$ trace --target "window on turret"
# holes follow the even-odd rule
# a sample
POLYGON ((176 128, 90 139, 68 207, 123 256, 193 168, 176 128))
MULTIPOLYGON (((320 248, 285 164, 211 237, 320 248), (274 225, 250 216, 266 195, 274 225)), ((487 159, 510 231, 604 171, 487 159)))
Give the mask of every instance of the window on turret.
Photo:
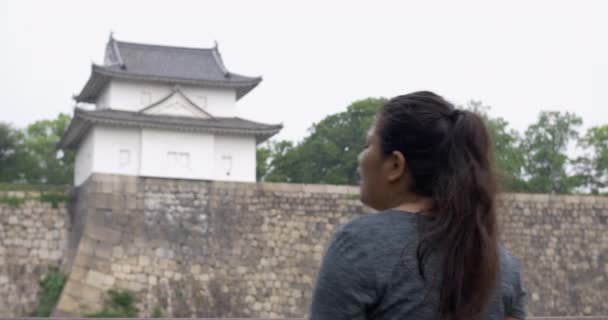
POLYGON ((222 156, 221 160, 223 172, 224 172, 226 176, 230 176, 231 175, 232 165, 232 157, 230 156, 222 156))
POLYGON ((121 168, 126 167, 130 164, 130 150, 126 149, 121 149, 119 152, 119 164, 121 168))
POLYGON ((168 152, 168 163, 170 168, 175 168, 186 169, 190 167, 190 157, 189 153, 183 152, 168 152))

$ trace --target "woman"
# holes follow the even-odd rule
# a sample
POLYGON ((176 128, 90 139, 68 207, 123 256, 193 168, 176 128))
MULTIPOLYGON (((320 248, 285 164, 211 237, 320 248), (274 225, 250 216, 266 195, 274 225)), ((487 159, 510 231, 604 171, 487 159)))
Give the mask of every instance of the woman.
POLYGON ((491 142, 481 118, 470 111, 459 110, 441 97, 431 92, 417 92, 390 99, 379 112, 367 138, 367 145, 359 157, 360 193, 361 201, 380 213, 361 217, 338 229, 329 245, 318 276, 310 312, 311 319, 447 319, 451 320, 478 319, 524 319, 526 295, 521 283, 519 263, 506 250, 498 245, 495 206, 495 177, 492 169, 491 142))

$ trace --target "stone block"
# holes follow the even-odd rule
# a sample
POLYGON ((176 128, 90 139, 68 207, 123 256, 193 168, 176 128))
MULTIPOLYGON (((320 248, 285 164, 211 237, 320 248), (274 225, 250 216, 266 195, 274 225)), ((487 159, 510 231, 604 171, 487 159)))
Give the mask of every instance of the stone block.
POLYGON ((104 179, 106 181, 99 181, 97 192, 100 193, 107 194, 111 194, 114 190, 114 185, 112 180, 111 177, 106 177, 108 178, 104 179))
POLYGON ((95 270, 89 270, 86 274, 85 281, 84 281, 87 285, 104 290, 107 288, 106 281, 106 275, 95 270))
POLYGON ((86 285, 83 285, 82 296, 81 294, 83 304, 91 306, 102 306, 104 302, 106 291, 108 288, 107 286, 103 289, 98 288, 86 285))
POLYGON ((193 274, 199 274, 201 272, 201 268, 200 265, 193 265, 192 267, 191 265, 190 272, 193 274))
POLYGON ((104 279, 104 284, 107 288, 111 288, 115 283, 115 279, 114 277, 110 275, 106 275, 104 279))
POLYGON ((115 212, 122 212, 126 211, 127 207, 127 198, 125 194, 121 193, 119 194, 113 194, 111 201, 112 211, 115 212))
POLYGON ((104 258, 100 257, 95 257, 95 259, 93 262, 92 269, 99 271, 97 272, 106 273, 110 273, 111 271, 111 260, 109 259, 104 258))
POLYGON ((54 316, 58 316, 63 314, 66 315, 73 315, 80 314, 80 303, 75 299, 71 295, 67 294, 67 290, 63 289, 66 294, 62 294, 54 312, 54 316))
POLYGON ((19 220, 17 216, 14 215, 9 217, 8 222, 10 225, 14 225, 19 223, 19 220))
POLYGON ((142 256, 144 255, 140 256, 139 256, 138 260, 138 264, 141 266, 148 266, 150 263, 150 259, 146 256, 142 256))
POLYGON ((134 194, 138 192, 138 185, 139 181, 138 177, 134 176, 126 176, 123 178, 124 190, 126 194, 134 194))
POLYGON ((82 253, 78 253, 75 258, 74 261, 74 265, 82 268, 87 269, 91 267, 95 259, 93 255, 84 254, 82 253))
POLYGON ((99 242, 96 246, 94 252, 95 256, 100 258, 111 259, 113 255, 113 250, 114 246, 111 244, 104 242, 99 242))
POLYGON ((94 208, 99 209, 112 209, 112 202, 113 198, 111 194, 101 193, 97 193, 93 198, 93 204, 94 208))
POLYGON ((114 246, 112 249, 112 258, 119 259, 123 257, 124 255, 124 251, 122 247, 120 246, 114 246))
POLYGON ((138 292, 142 290, 143 289, 143 285, 137 282, 130 282, 127 284, 127 288, 132 291, 134 292, 138 292))
POLYGON ((96 241, 87 237, 83 237, 80 243, 78 248, 80 253, 88 255, 94 255, 96 246, 96 241))
POLYGON ((72 280, 82 281, 85 279, 86 273, 86 269, 83 268, 79 266, 73 265, 69 277, 72 280))
POLYGON ((96 225, 88 224, 85 230, 85 234, 95 240, 98 240, 105 243, 114 245, 120 243, 121 237, 121 232, 105 227, 96 225))

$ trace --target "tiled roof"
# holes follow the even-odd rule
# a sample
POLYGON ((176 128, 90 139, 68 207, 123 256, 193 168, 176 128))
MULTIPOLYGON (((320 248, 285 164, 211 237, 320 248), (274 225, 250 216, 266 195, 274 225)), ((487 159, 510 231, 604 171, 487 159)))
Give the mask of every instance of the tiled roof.
POLYGON ((76 101, 87 102, 94 102, 100 92, 111 78, 162 82, 174 84, 187 84, 236 89, 237 99, 241 98, 261 82, 261 77, 249 77, 229 72, 225 67, 217 46, 210 48, 190 48, 154 45, 117 41, 111 37, 106 47, 104 65, 93 65, 91 75, 82 91, 74 97, 76 101))
POLYGON ((236 117, 232 118, 225 118, 217 117, 206 119, 160 115, 152 115, 139 112, 106 109, 96 110, 87 110, 76 108, 74 113, 74 117, 58 145, 59 148, 66 149, 75 149, 79 143, 81 139, 93 125, 97 125, 144 128, 153 128, 174 131, 200 132, 233 135, 252 135, 256 137, 257 143, 261 143, 277 133, 282 129, 282 125, 272 125, 260 123, 236 117))

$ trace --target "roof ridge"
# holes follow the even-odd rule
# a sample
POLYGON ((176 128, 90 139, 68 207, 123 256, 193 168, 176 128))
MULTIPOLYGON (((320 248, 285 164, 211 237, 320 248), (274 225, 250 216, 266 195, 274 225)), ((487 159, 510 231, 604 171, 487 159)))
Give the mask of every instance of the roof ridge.
MULTIPOLYGON (((175 77, 160 75, 153 75, 133 72, 129 71, 112 69, 112 65, 101 65, 93 63, 92 66, 92 70, 102 73, 112 73, 108 76, 117 75, 121 75, 139 77, 155 77, 161 79, 167 78, 174 79, 175 77)), ((264 79, 260 76, 252 77, 239 74, 231 73, 231 75, 234 75, 248 79, 235 80, 233 77, 229 77, 230 80, 212 80, 202 79, 180 78, 176 78, 180 80, 193 81, 226 81, 238 84, 241 83, 245 84, 254 81, 260 81, 264 79)))
POLYGON ((209 48, 184 47, 178 46, 168 45, 150 44, 146 43, 130 42, 114 40, 117 43, 123 45, 131 46, 148 47, 162 48, 171 49, 190 50, 195 51, 211 51, 215 49, 213 47, 209 48))
POLYGON ((218 46, 217 41, 215 46, 212 50, 212 55, 215 60, 217 65, 222 73, 223 73, 224 77, 228 77, 227 78, 231 76, 231 72, 226 68, 223 62, 223 60, 219 51, 219 50, 218 46))
POLYGON ((116 41, 111 35, 112 49, 114 52, 118 61, 117 61, 120 67, 123 69, 125 68, 125 64, 120 53, 120 51, 116 41))

